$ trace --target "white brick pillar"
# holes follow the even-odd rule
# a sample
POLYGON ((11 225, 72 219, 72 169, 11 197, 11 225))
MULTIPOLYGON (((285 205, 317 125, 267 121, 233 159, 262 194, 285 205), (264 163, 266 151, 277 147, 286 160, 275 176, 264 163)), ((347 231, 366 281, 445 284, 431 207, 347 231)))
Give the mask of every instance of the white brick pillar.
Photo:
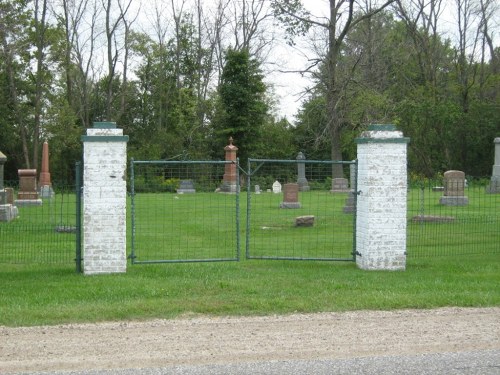
POLYGON ((406 266, 406 232, 407 198, 407 145, 410 139, 403 136, 402 132, 396 130, 394 125, 370 125, 367 131, 363 132, 356 140, 357 145, 358 173, 357 188, 358 192, 356 218, 356 262, 359 268, 370 270, 404 270, 406 266))
POLYGON ((92 128, 87 129, 87 135, 82 136, 83 146, 83 264, 84 274, 116 273, 125 272, 127 263, 126 252, 126 146, 129 136, 123 136, 123 129, 117 129, 115 123, 109 122, 95 122, 92 128))

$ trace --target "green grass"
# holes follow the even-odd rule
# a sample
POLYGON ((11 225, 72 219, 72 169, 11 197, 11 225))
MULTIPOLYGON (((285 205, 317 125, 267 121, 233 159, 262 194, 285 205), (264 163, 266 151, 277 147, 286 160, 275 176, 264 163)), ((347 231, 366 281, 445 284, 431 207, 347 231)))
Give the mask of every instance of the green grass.
MULTIPOLYGON (((444 207, 438 204, 440 193, 426 192, 423 200, 417 189, 412 189, 409 199, 409 218, 418 214, 452 216, 457 219, 452 223, 408 223, 408 259, 406 272, 360 271, 353 262, 326 262, 245 260, 243 255, 241 262, 130 265, 126 274, 87 277, 74 273, 74 234, 54 232, 56 225, 72 225, 74 203, 66 199, 67 205, 23 208, 19 219, 10 223, 0 223, 0 325, 19 326, 132 319, 170 318, 200 314, 219 315, 257 315, 374 309, 431 308, 446 306, 500 306, 500 227, 498 219, 500 195, 485 195, 482 189, 469 190, 470 205, 462 207, 444 207), (8 264, 25 261, 31 264, 8 264), (29 213, 40 213, 35 218, 29 213)), ((190 195, 140 193, 137 197, 137 253, 139 260, 154 260, 168 258, 234 257, 236 240, 235 229, 235 195, 200 193, 190 195)), ((278 209, 282 197, 270 193, 252 197, 250 235, 251 256, 348 256, 352 243, 352 214, 343 214, 342 209, 346 195, 315 192, 301 194, 302 207, 298 209, 278 209), (294 228, 293 223, 295 216, 313 214, 317 217, 314 228, 294 228)), ((246 232, 246 193, 240 196, 240 231, 243 252, 246 232)))
POLYGON ((240 262, 145 265, 130 265, 126 274, 87 276, 76 274, 73 267, 37 265, 14 265, 0 264, 0 325, 17 326, 138 319, 171 318, 203 314, 223 316, 230 315, 258 315, 374 309, 381 310, 412 308, 424 309, 448 306, 500 306, 500 260, 497 254, 464 258, 440 258, 409 261, 406 272, 361 271, 351 262, 325 262, 244 260, 240 262))

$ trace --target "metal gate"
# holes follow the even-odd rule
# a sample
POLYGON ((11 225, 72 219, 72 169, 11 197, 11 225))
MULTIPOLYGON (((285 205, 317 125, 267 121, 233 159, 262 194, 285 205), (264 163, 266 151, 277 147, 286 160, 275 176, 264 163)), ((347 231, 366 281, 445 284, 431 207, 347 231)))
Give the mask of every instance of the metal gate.
POLYGON ((130 256, 132 263, 199 262, 222 261, 238 261, 240 256, 239 225, 239 178, 237 162, 215 161, 136 161, 132 159, 130 165, 130 184, 129 188, 131 225, 130 256), (236 173, 233 185, 226 186, 220 183, 224 180, 225 168, 231 163, 236 173))
POLYGON ((252 259, 324 260, 351 261, 355 260, 355 227, 356 183, 357 161, 324 161, 302 160, 269 160, 249 159, 247 175, 247 192, 246 257, 252 259), (341 167, 350 178, 331 179, 333 166, 341 167))

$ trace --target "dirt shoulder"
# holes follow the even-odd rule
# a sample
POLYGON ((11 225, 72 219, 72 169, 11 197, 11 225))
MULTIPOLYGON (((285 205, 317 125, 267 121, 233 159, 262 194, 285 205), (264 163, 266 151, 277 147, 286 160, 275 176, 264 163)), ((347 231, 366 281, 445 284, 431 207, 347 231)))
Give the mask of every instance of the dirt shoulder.
POLYGON ((0 373, 40 371, 159 367, 178 364, 234 363, 267 360, 302 359, 334 359, 384 355, 396 355, 500 349, 500 308, 445 308, 432 310, 367 311, 337 313, 297 314, 282 316, 250 317, 202 317, 168 320, 155 320, 143 322, 112 322, 96 324, 75 324, 52 326, 12 328, 0 326, 0 373))

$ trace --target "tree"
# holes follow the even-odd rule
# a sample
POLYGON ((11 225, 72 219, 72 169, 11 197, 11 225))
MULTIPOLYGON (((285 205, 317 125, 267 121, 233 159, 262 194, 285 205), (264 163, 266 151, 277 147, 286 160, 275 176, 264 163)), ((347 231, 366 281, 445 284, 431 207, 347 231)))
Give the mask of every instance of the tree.
POLYGON ((218 154, 227 143, 229 136, 233 138, 235 143, 239 148, 239 157, 244 164, 256 145, 262 127, 265 122, 268 111, 268 106, 265 99, 266 87, 263 81, 263 77, 257 60, 250 57, 249 50, 236 51, 230 48, 226 54, 226 61, 218 90, 219 102, 213 122, 215 141, 214 151, 218 154))
MULTIPOLYGON (((323 69, 315 72, 325 92, 328 118, 325 127, 328 131, 331 142, 331 160, 342 160, 341 135, 347 123, 345 110, 346 106, 346 91, 351 81, 349 76, 341 78, 340 67, 341 54, 346 38, 356 25, 378 13, 395 1, 389 0, 379 6, 371 7, 371 2, 362 3, 359 8, 353 0, 329 0, 329 16, 327 20, 319 20, 305 11, 299 0, 274 0, 273 4, 276 14, 280 20, 288 24, 301 25, 296 32, 303 33, 313 27, 322 29, 326 34, 326 53, 317 57, 316 63, 311 65, 306 71, 310 71, 315 67, 322 66, 323 69)), ((343 177, 343 169, 341 164, 335 164, 332 168, 332 177, 343 177)), ((356 64, 349 69, 352 73, 356 68, 356 64)))

